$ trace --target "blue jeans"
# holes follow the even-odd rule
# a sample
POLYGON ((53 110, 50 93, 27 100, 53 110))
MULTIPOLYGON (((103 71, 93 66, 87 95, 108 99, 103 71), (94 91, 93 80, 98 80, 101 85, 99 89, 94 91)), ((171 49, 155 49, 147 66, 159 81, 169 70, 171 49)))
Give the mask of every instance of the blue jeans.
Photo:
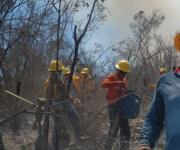
POLYGON ((62 104, 64 109, 66 112, 68 116, 68 118, 72 125, 73 125, 75 137, 77 140, 80 140, 80 123, 78 114, 75 108, 71 102, 67 100, 68 101, 66 101, 62 104))
MULTIPOLYGON (((81 141, 80 140, 80 123, 78 114, 75 108, 71 102, 67 100, 68 101, 64 101, 61 105, 60 103, 60 106, 57 106, 56 109, 60 108, 62 106, 64 110, 68 117, 68 119, 72 125, 74 129, 74 134, 77 142, 81 141)), ((64 144, 62 142, 61 137, 62 139, 61 130, 62 132, 61 127, 64 125, 58 125, 60 124, 58 123, 63 124, 63 120, 59 120, 56 116, 54 119, 55 124, 53 129, 53 133, 52 140, 53 150, 57 149, 58 150, 63 150, 64 148, 64 144)), ((64 136, 68 135, 66 134, 66 132, 64 136)))

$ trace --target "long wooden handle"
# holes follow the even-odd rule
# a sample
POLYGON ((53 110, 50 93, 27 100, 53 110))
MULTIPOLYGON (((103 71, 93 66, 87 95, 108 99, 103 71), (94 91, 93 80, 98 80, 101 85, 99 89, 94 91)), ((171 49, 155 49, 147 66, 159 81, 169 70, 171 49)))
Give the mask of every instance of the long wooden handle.
POLYGON ((35 104, 28 100, 17 95, 7 90, 5 90, 6 93, 15 97, 19 99, 28 103, 32 105, 36 105, 35 104))

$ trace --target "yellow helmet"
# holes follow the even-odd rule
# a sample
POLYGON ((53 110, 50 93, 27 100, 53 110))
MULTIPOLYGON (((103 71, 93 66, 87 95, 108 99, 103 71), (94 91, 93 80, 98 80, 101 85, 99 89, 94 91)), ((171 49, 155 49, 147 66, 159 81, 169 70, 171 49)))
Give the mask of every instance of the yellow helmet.
POLYGON ((115 66, 117 69, 127 73, 131 72, 130 71, 130 65, 128 61, 126 60, 122 60, 118 62, 115 66))
POLYGON ((56 60, 52 60, 50 63, 50 67, 49 65, 48 71, 52 72, 56 71, 62 71, 63 67, 64 67, 62 63, 61 62, 56 60), (58 66, 57 67, 57 65, 58 65, 58 66), (57 69, 58 69, 59 70, 57 70, 57 69))
POLYGON ((81 70, 81 74, 87 74, 88 76, 89 72, 89 69, 88 68, 84 68, 81 70))
POLYGON ((64 67, 63 70, 63 74, 65 75, 70 74, 71 71, 69 67, 64 67))
POLYGON ((160 68, 160 73, 166 73, 167 71, 167 69, 165 68, 160 68))
POLYGON ((180 52, 180 33, 179 33, 175 36, 174 41, 174 46, 176 50, 180 52))

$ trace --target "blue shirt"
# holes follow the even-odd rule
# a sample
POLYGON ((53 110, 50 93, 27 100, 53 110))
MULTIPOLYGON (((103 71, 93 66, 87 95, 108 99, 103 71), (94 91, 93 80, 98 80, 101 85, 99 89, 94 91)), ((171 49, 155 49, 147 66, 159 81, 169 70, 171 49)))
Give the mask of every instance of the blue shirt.
POLYGON ((152 148, 154 148, 155 143, 159 137, 161 130, 162 132, 163 126, 166 130, 166 150, 180 150, 180 75, 173 72, 171 72, 164 75, 159 79, 153 100, 148 113, 145 119, 145 121, 142 128, 140 145, 147 145, 151 147, 152 148))

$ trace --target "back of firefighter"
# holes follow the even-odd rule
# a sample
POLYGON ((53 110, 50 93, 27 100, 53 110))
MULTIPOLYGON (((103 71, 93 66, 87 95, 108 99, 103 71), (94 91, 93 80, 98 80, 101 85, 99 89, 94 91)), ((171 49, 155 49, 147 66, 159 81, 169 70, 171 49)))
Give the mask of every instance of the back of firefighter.
POLYGON ((80 72, 80 82, 81 94, 81 98, 83 102, 84 102, 90 99, 90 95, 89 84, 89 69, 87 68, 83 68, 80 72))
MULTIPOLYGON (((49 69, 48 68, 49 73, 50 73, 48 78, 45 83, 45 97, 48 99, 54 99, 57 101, 53 101, 53 105, 57 105, 53 107, 56 114, 63 112, 62 111, 62 108, 66 113, 68 118, 74 129, 74 133, 76 140, 77 143, 79 143, 80 139, 80 126, 78 114, 71 102, 69 96, 67 96, 67 94, 65 84, 63 79, 62 68, 63 70, 63 65, 60 61, 55 60, 51 61, 49 69)), ((62 120, 58 118, 60 117, 54 117, 54 129, 53 133, 52 144, 54 148, 56 147, 57 150, 63 150, 63 146, 59 139, 61 131, 61 128, 62 120)))
POLYGON ((120 99, 119 98, 127 93, 127 83, 126 74, 130 72, 130 66, 127 60, 120 60, 115 66, 117 70, 116 72, 111 74, 105 78, 102 82, 102 88, 107 88, 108 90, 106 97, 108 105, 109 115, 110 126, 106 143, 105 148, 107 150, 111 150, 114 140, 119 129, 120 129, 120 149, 124 150, 128 150, 129 149, 130 131, 128 119, 124 119, 122 115, 118 112, 120 111, 118 107, 116 102, 120 99))

